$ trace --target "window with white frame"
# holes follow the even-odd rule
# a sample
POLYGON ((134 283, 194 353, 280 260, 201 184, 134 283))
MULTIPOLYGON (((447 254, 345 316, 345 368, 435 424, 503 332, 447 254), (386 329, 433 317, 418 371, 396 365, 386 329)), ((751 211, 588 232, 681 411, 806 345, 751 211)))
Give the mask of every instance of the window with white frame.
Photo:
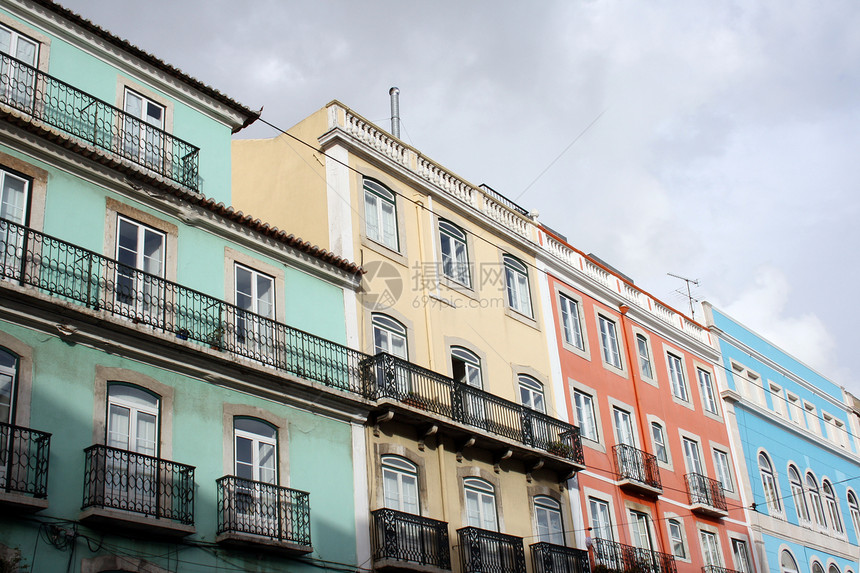
POLYGON ((535 496, 534 501, 535 519, 538 541, 551 543, 557 545, 564 546, 564 537, 562 521, 561 507, 559 503, 551 497, 545 496, 535 496))
POLYGON ((840 573, 839 567, 835 564, 831 563, 828 568, 828 573, 840 573))
POLYGON ((836 437, 836 440, 839 446, 845 449, 849 449, 849 439, 845 424, 843 421, 837 418, 834 418, 833 423, 834 433, 836 437))
POLYGON ((834 431, 834 420, 833 416, 826 412, 822 410, 821 414, 822 426, 822 434, 824 438, 832 442, 837 443, 838 441, 836 435, 834 431))
MULTIPOLYGON (((701 460, 699 444, 694 440, 686 437, 682 439, 688 472, 693 474, 704 475, 703 467, 701 460)), ((694 483, 700 483, 698 480, 694 483)))
POLYGON ((165 147, 165 107, 136 92, 126 88, 124 95, 124 109, 125 113, 123 125, 123 151, 125 156, 154 170, 162 169, 164 159, 163 154, 165 147))
POLYGON ((519 381, 520 396, 522 405, 545 414, 545 404, 543 387, 538 381, 531 377, 526 375, 519 375, 518 379, 519 381))
POLYGON ((443 275, 466 287, 470 287, 470 273, 466 233, 460 228, 447 220, 440 220, 439 225, 443 275))
POLYGON ((819 561, 815 560, 812 563, 812 565, 811 569, 812 573, 825 573, 824 567, 822 565, 819 561))
POLYGON ((811 520, 803 484, 798 469, 793 465, 788 465, 788 477, 791 490, 792 499, 795 506, 797 518, 800 524, 808 524, 811 520))
POLYGON ((841 512, 837 498, 833 489, 832 485, 828 480, 824 479, 822 482, 822 489, 832 529, 838 534, 844 534, 844 529, 841 517, 841 512))
POLYGON ((32 107, 39 47, 39 43, 0 23, 0 53, 4 54, 0 63, 0 101, 4 102, 29 111, 32 107))
POLYGON ((753 573, 750 557, 747 544, 745 540, 737 539, 734 538, 731 540, 732 544, 732 552, 736 570, 740 573, 753 573))
POLYGON ((579 425, 580 433, 581 437, 595 442, 599 440, 593 397, 578 390, 574 390, 574 398, 577 421, 579 425))
POLYGON ((108 385, 108 403, 107 446, 153 457, 158 457, 158 437, 159 397, 137 386, 114 382, 108 385))
POLYGON ((584 351, 584 340, 581 325, 580 305, 578 301, 563 294, 559 294, 559 304, 561 315, 562 326, 565 342, 584 351))
POLYGON ((622 368, 618 339, 616 329, 616 323, 612 320, 598 313, 598 319, 600 332, 603 361, 607 364, 619 369, 622 368))
POLYGON ((780 573, 799 573, 797 563, 795 559, 789 550, 786 549, 781 552, 780 559, 780 573))
POLYGON ((488 482, 479 478, 467 477, 463 482, 466 506, 467 525, 491 531, 498 531, 498 522, 496 508, 496 500, 494 487, 488 482))
POLYGON ((671 353, 667 353, 667 358, 668 366, 672 387, 673 395, 680 400, 684 401, 688 401, 688 393, 687 386, 684 374, 683 364, 681 358, 671 353))
POLYGON ((387 353, 399 358, 408 359, 407 342, 407 331, 405 326, 398 321, 385 314, 374 313, 371 318, 373 332, 374 348, 374 353, 378 354, 382 352, 387 353))
MULTIPOLYGON (((0 217, 17 225, 24 226, 28 224, 28 217, 31 180, 0 167, 0 217)), ((24 233, 4 222, 0 222, 0 277, 14 277, 20 272, 23 254, 23 241, 24 233)))
POLYGON ((255 358, 274 360, 275 354, 274 320, 275 316, 275 278, 253 269, 236 263, 234 268, 235 288, 235 304, 242 312, 238 312, 236 318, 236 344, 250 351, 255 358))
POLYGON ((18 356, 0 347, 0 423, 14 423, 12 415, 15 410, 15 404, 17 389, 18 356))
POLYGON ((115 299, 125 315, 143 319, 148 323, 153 322, 157 323, 161 316, 159 310, 164 304, 162 289, 158 278, 163 278, 165 270, 165 253, 166 235, 160 231, 118 214, 116 238, 116 258, 118 262, 115 274, 115 299))
POLYGON ((610 541, 614 540, 610 509, 608 502, 594 497, 589 497, 589 508, 591 516, 591 533, 594 538, 610 541))
POLYGON ((510 255, 503 255, 503 261, 504 265, 508 305, 512 309, 528 317, 532 317, 532 307, 531 302, 527 267, 521 261, 510 255))
POLYGON ((235 417, 234 422, 234 470, 237 477, 243 480, 276 485, 278 481, 277 462, 277 429, 265 422, 254 418, 242 417, 235 417))
POLYGON ((651 422, 651 431, 654 448, 654 453, 658 460, 664 463, 668 463, 668 454, 663 426, 657 422, 651 422))
POLYGON ((650 516, 646 513, 631 509, 629 510, 630 520, 630 524, 633 546, 645 550, 653 550, 653 547, 650 528, 650 516))
POLYGON ((773 470, 772 464, 768 456, 764 452, 760 452, 758 458, 758 463, 767 507, 770 514, 782 513, 782 509, 776 481, 776 476, 773 470))
POLYGON ((721 567, 722 565, 717 537, 715 533, 708 531, 700 530, 700 537, 702 545, 702 549, 704 565, 707 566, 721 567))
POLYGON ((386 508, 415 515, 420 515, 418 480, 418 469, 415 464, 399 456, 391 455, 384 455, 381 459, 384 502, 386 508))
POLYGON ((713 453, 714 465, 717 479, 721 484, 723 491, 733 492, 733 482, 731 472, 731 465, 729 461, 729 456, 727 452, 714 448, 713 453))
POLYGON ((654 378, 650 351, 648 341, 645 336, 641 334, 636 335, 638 357, 639 361, 640 372, 643 378, 652 379, 654 378))
MULTIPOLYGON (((451 347, 452 378, 459 382, 478 389, 482 389, 482 368, 480 359, 474 352, 462 347, 451 347)), ((473 425, 482 426, 487 418, 487 405, 482 396, 471 392, 466 394, 463 403, 467 422, 473 425)))
POLYGON ((635 447, 635 439, 631 413, 618 407, 613 407, 613 417, 616 434, 617 443, 635 447))
POLYGON ((803 402, 807 428, 814 433, 821 435, 821 426, 820 426, 816 408, 813 404, 805 401, 803 402))
POLYGON ((781 417, 785 416, 784 409, 784 401, 783 399, 782 388, 772 382, 768 382, 768 386, 771 402, 772 411, 777 415, 781 417))
POLYGON ((794 423, 800 425, 804 425, 803 410, 800 399, 798 396, 789 392, 786 392, 789 419, 794 423))
POLYGON ((806 483, 807 495, 809 500, 810 510, 816 524, 822 529, 827 527, 827 523, 819 489, 817 481, 811 472, 807 472, 806 477, 806 483))
POLYGON ((383 245, 395 251, 399 250, 399 244, 397 224, 396 203, 395 195, 390 190, 380 183, 371 179, 365 179, 363 184, 365 207, 365 230, 367 238, 383 245))
POLYGON ((855 536, 860 540, 860 504, 855 493, 850 490, 847 493, 848 506, 851 519, 855 532, 855 536))
POLYGON ((697 375, 704 408, 706 412, 718 415, 719 413, 716 396, 713 385, 710 372, 701 368, 697 368, 697 375))
POLYGON ((687 555, 685 544, 684 542, 683 527, 679 520, 671 518, 668 521, 669 536, 673 555, 677 558, 686 559, 687 555))

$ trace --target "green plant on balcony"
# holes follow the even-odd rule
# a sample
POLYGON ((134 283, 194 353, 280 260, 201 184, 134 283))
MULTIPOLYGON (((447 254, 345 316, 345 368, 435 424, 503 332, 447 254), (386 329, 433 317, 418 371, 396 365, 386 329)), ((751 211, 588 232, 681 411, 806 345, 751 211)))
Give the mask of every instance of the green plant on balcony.
POLYGON ((553 441, 548 444, 546 450, 550 453, 556 455, 560 457, 568 458, 572 458, 574 453, 574 448, 568 444, 560 441, 553 441))
POLYGON ((221 350, 223 346, 223 336, 225 332, 224 327, 219 325, 211 331, 207 337, 207 341, 211 348, 217 350, 221 350))

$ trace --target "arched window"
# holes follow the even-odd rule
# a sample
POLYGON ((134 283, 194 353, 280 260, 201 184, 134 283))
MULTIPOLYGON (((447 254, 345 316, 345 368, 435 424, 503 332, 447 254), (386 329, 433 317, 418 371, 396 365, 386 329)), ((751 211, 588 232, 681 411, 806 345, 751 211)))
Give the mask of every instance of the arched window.
POLYGON ((18 356, 0 347, 0 422, 7 423, 14 423, 15 400, 17 389, 17 380, 18 356))
POLYGON ((108 387, 108 405, 107 446, 149 456, 158 456, 158 435, 159 397, 139 387, 121 383, 110 383, 108 387))
POLYGON ((767 455, 762 451, 758 457, 759 468, 766 502, 769 512, 781 513, 782 509, 778 493, 775 474, 773 471, 772 465, 767 455))
POLYGON ((494 531, 498 531, 498 523, 496 509, 495 491, 493 485, 482 479, 471 477, 466 477, 463 482, 466 505, 467 522, 468 526, 494 531))
POLYGON ((503 259, 505 274, 508 303, 511 309, 515 310, 529 317, 532 317, 532 311, 528 275, 528 271, 525 265, 521 261, 510 255, 504 255, 503 259))
POLYGON ((395 251, 399 249, 395 195, 381 183, 370 179, 364 179, 366 237, 395 251))
POLYGON ((463 383, 476 388, 483 388, 482 380, 481 363, 480 359, 476 354, 465 348, 456 346, 451 348, 452 376, 456 381, 463 383))
POLYGON ((545 411, 544 394, 543 387, 538 381, 531 377, 526 375, 518 375, 521 400, 522 405, 537 411, 544 413, 545 411))
POLYGON ((822 481, 822 488, 828 513, 830 518, 830 522, 833 528, 837 533, 842 534, 844 533, 844 529, 842 521, 840 508, 831 483, 826 479, 822 481))
POLYGON ((465 286, 470 286, 470 277, 466 233, 448 220, 440 220, 439 225, 442 262, 442 271, 445 276, 465 286))
POLYGON ((384 352, 403 359, 408 359, 407 338, 407 330, 405 326, 396 320, 387 315, 376 313, 372 314, 372 322, 374 346, 374 353, 384 352))
POLYGON ((801 478, 798 469, 793 465, 789 465, 788 470, 788 476, 790 484, 792 496, 795 506, 798 519, 800 523, 808 523, 810 519, 809 511, 801 478))
POLYGON ((780 557, 780 569, 781 573, 799 573, 796 561, 792 555, 788 550, 783 550, 780 557))
POLYGON ((420 516, 419 492, 418 487, 418 467, 413 463, 399 456, 393 455, 384 455, 381 459, 384 497, 385 508, 420 516))
POLYGON ((277 429, 266 422, 254 418, 236 417, 234 421, 234 431, 235 475, 241 479, 277 485, 278 481, 277 474, 277 429))
POLYGON ((840 573, 840 571, 837 565, 835 564, 831 564, 828 568, 828 573, 840 573))
POLYGON ((683 527, 681 523, 678 519, 669 519, 668 522, 669 535, 671 543, 672 553, 676 558, 686 559, 686 550, 684 542, 683 527))
POLYGON ((814 573, 825 573, 824 569, 820 562, 816 561, 812 562, 811 572, 814 573))
POLYGON ((847 495, 849 510, 851 518, 855 530, 855 534, 860 540, 860 504, 855 493, 849 490, 847 495))
POLYGON ((537 526, 538 541, 551 543, 564 546, 564 538, 560 503, 548 496, 535 496, 534 501, 536 526, 537 526))
POLYGON ((825 528, 827 524, 823 506, 817 482, 811 471, 806 474, 807 493, 809 500, 810 510, 816 522, 819 527, 825 528))

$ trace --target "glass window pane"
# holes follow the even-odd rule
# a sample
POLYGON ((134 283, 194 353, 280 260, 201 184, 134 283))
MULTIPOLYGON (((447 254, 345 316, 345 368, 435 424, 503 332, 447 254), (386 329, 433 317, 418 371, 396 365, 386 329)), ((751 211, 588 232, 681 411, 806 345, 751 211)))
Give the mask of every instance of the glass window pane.
POLYGON ((130 410, 127 408, 112 404, 109 408, 108 431, 107 446, 126 450, 129 449, 129 440, 130 430, 129 426, 130 410))

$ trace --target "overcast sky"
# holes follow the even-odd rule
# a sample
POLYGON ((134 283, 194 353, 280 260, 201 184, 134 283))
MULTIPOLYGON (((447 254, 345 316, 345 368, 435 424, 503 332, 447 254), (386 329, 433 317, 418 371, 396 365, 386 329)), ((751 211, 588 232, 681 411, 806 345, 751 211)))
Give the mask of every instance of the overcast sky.
MULTIPOLYGON (((388 88, 401 87, 402 138, 473 184, 485 183, 533 211, 580 249, 594 253, 634 279, 636 284, 679 309, 687 309, 683 282, 666 276, 667 271, 700 280, 692 295, 715 304, 859 396, 860 378, 849 365, 860 343, 852 298, 857 292, 860 200, 860 33, 860 4, 854 0, 723 2, 709 0, 508 2, 494 1, 268 1, 60 0, 62 4, 254 109, 265 106, 263 118, 286 129, 335 98, 384 127, 389 127, 388 88)), ((241 137, 272 137, 275 133, 261 124, 241 133, 241 137)))

